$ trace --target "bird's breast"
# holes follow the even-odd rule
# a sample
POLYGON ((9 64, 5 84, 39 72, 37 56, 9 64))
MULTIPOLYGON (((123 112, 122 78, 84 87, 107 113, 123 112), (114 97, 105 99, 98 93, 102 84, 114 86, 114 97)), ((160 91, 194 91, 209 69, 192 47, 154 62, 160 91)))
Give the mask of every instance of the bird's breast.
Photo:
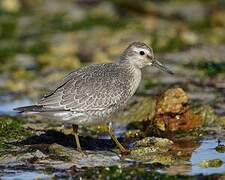
POLYGON ((132 76, 130 83, 130 96, 133 96, 137 89, 141 81, 141 75, 142 77, 141 72, 141 70, 140 69, 132 68, 131 71, 131 75, 132 73, 131 78, 132 76))

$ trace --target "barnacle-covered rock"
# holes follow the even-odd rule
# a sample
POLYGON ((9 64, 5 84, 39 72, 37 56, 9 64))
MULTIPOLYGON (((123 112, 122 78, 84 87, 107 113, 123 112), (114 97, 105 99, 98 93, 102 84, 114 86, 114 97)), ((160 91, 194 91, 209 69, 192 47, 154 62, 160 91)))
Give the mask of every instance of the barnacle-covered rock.
POLYGON ((168 90, 161 96, 157 102, 156 109, 156 114, 154 118, 154 121, 158 128, 163 131, 167 130, 172 131, 186 131, 201 127, 202 123, 202 117, 196 114, 195 115, 191 108, 187 105, 188 101, 188 97, 184 90, 180 88, 173 88, 168 90))
POLYGON ((173 156, 169 153, 168 152, 172 147, 173 143, 171 140, 164 138, 151 137, 147 137, 133 143, 133 148, 131 148, 131 152, 130 157, 133 159, 145 162, 149 162, 148 161, 152 163, 156 162, 159 163, 166 165, 172 164, 176 162, 175 160, 175 156, 173 156))

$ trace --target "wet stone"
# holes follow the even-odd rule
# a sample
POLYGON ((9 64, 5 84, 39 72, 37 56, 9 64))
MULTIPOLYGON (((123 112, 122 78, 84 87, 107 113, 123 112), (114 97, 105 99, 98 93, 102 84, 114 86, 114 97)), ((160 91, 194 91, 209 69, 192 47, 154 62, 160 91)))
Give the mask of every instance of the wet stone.
POLYGON ((131 154, 129 157, 129 158, 134 159, 138 161, 146 162, 151 163, 160 163, 164 165, 167 165, 175 163, 175 157, 173 156, 169 153, 168 152, 172 147, 173 142, 171 140, 164 138, 151 137, 147 137, 133 143, 133 148, 129 149, 131 150, 131 154))
MULTIPOLYGON (((149 147, 147 146, 160 147, 158 148, 162 147, 166 148, 166 149, 172 145, 174 143, 170 140, 165 138, 149 137, 146 137, 141 140, 137 141, 134 143, 134 147, 149 147)), ((165 150, 164 148, 163 152, 165 150)))
MULTIPOLYGON (((66 169, 69 167, 67 166, 75 166, 76 168, 91 167, 105 166, 105 167, 109 166, 116 165, 126 166, 126 163, 121 163, 119 158, 116 153, 114 153, 106 151, 84 151, 84 154, 81 153, 75 150, 70 148, 66 148, 62 146, 58 145, 54 145, 55 149, 58 149, 54 152, 58 153, 56 157, 63 157, 62 159, 60 158, 56 159, 55 162, 54 168, 60 167, 66 169), (63 158, 65 157, 69 159, 67 159, 63 158), (62 163, 57 163, 58 161, 62 163), (63 163, 64 165, 61 164, 63 163)), ((51 161, 47 161, 44 163, 48 164, 51 164, 51 161)))
POLYGON ((218 159, 214 159, 210 160, 204 160, 199 163, 199 166, 203 168, 218 167, 222 166, 223 162, 222 160, 218 159))
POLYGON ((46 158, 47 156, 40 151, 38 150, 37 150, 33 152, 19 153, 15 155, 13 154, 8 154, 4 156, 3 155, 0 159, 0 164, 4 166, 8 165, 9 166, 13 166, 26 165, 26 162, 31 162, 33 160, 40 159, 38 160, 46 158))
POLYGON ((144 162, 147 163, 151 164, 155 163, 159 163, 163 165, 171 165, 176 163, 177 162, 176 158, 172 155, 164 152, 159 153, 158 151, 160 151, 160 148, 157 149, 152 147, 140 147, 142 148, 137 148, 132 150, 131 153, 130 158, 136 161, 144 162))
POLYGON ((225 153, 225 145, 219 144, 220 145, 216 146, 215 150, 220 153, 225 153))
POLYGON ((188 97, 186 93, 183 89, 179 88, 173 88, 167 90, 156 103, 156 114, 154 118, 154 121, 159 129, 163 131, 167 130, 172 131, 186 131, 201 127, 202 125, 202 117, 194 113, 192 109, 187 105, 188 101, 188 97))
POLYGON ((169 89, 165 92, 161 98, 157 103, 157 108, 156 106, 157 111, 156 112, 157 114, 174 113, 179 113, 179 114, 183 112, 186 104, 187 104, 188 100, 187 94, 180 88, 172 88, 174 89, 169 89))

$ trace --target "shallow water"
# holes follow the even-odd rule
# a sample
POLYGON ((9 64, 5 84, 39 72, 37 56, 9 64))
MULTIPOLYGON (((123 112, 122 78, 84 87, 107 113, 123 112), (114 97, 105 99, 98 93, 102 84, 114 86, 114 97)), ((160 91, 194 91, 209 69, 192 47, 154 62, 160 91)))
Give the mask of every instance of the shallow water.
POLYGON ((8 102, 8 101, 1 103, 0 104, 0 115, 4 114, 8 115, 12 115, 13 116, 17 114, 16 111, 13 110, 14 108, 22 106, 27 106, 32 104, 32 101, 27 98, 23 98, 21 99, 12 101, 8 102))
MULTIPOLYGON (((215 149, 218 144, 218 140, 217 139, 213 139, 207 140, 209 139, 204 139, 203 141, 202 139, 200 146, 192 152, 192 154, 190 160, 185 164, 173 166, 160 170, 159 171, 159 172, 171 174, 175 174, 180 173, 178 174, 193 175, 197 175, 201 174, 205 175, 220 174, 225 172, 225 153, 220 153, 215 150, 215 149), (214 159, 219 159, 224 163, 219 167, 210 167, 206 168, 200 167, 200 163, 205 160, 212 160, 214 159)), ((225 144, 225 140, 221 140, 221 144, 225 144)))
MULTIPOLYGON (((202 174, 207 175, 219 173, 224 173, 225 171, 225 153, 220 153, 215 150, 215 148, 218 144, 217 140, 215 139, 211 140, 203 140, 200 147, 198 148, 192 153, 191 162, 192 169, 191 170, 188 174, 190 175, 194 175, 202 173, 202 174), (223 161, 223 164, 219 167, 213 168, 201 168, 199 165, 200 162, 204 160, 210 160, 213 159, 219 159, 223 161)), ((225 144, 225 143, 224 139, 221 144, 225 144)))
POLYGON ((0 178, 3 180, 23 180, 38 179, 38 178, 43 179, 50 179, 52 176, 39 172, 13 172, 15 173, 11 172, 12 173, 14 174, 12 174, 6 175, 0 178))

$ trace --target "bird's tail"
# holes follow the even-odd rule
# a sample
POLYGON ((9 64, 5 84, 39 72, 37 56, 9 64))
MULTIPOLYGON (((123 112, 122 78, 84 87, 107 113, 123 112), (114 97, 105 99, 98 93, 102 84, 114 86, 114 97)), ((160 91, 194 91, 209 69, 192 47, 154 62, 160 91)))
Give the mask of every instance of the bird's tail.
POLYGON ((13 109, 14 110, 20 112, 18 113, 29 114, 35 114, 43 111, 43 106, 41 105, 33 105, 29 106, 20 107, 13 109))
POLYGON ((65 121, 70 120, 73 114, 71 111, 63 109, 50 108, 42 105, 30 105, 32 106, 27 106, 15 108, 14 110, 17 111, 23 115, 27 116, 32 115, 37 115, 46 118, 50 120, 54 119, 55 120, 65 121))

